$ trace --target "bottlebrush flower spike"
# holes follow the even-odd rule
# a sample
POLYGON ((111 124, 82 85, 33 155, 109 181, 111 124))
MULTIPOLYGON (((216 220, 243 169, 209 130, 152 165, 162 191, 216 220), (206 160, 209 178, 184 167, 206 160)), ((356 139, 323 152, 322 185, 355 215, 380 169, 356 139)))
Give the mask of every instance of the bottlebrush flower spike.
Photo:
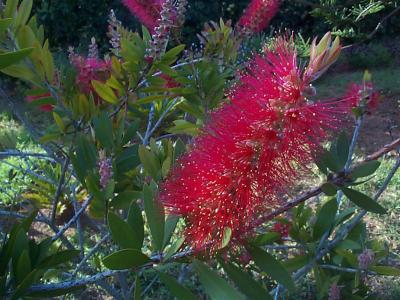
POLYGON ((252 0, 242 16, 241 17, 238 22, 239 31, 245 34, 258 33, 265 29, 266 27, 277 12, 280 4, 280 0, 252 0))
POLYGON ((156 26, 158 26, 158 22, 160 15, 160 13, 164 0, 123 0, 123 4, 131 11, 131 13, 135 15, 143 25, 147 27, 150 32, 153 33, 156 26))
POLYGON ((274 50, 267 51, 264 56, 257 56, 250 64, 247 72, 241 75, 239 84, 232 91, 230 97, 231 101, 212 113, 202 133, 193 143, 192 150, 181 158, 179 164, 162 186, 160 198, 170 213, 183 216, 187 222, 186 240, 194 249, 200 250, 207 246, 213 252, 220 248, 227 228, 231 229, 231 243, 240 244, 253 233, 256 225, 263 221, 260 216, 270 212, 282 204, 280 200, 307 167, 320 147, 320 143, 328 137, 328 130, 337 128, 341 119, 348 111, 348 99, 315 103, 308 100, 309 89, 309 81, 304 79, 304 72, 298 66, 296 51, 289 41, 280 38, 274 50))
POLYGON ((101 81, 103 82, 107 80, 110 74, 111 65, 111 61, 102 60, 96 57, 86 57, 79 55, 75 54, 71 48, 69 58, 71 63, 77 70, 76 84, 81 92, 85 94, 89 94, 94 91, 92 85, 92 81, 95 80, 101 81))
POLYGON ((380 97, 381 99, 379 92, 375 90, 375 88, 372 82, 365 82, 362 84, 358 84, 352 83, 349 87, 347 93, 347 98, 351 99, 351 108, 359 108, 363 112, 370 114, 376 109, 379 103, 380 97))

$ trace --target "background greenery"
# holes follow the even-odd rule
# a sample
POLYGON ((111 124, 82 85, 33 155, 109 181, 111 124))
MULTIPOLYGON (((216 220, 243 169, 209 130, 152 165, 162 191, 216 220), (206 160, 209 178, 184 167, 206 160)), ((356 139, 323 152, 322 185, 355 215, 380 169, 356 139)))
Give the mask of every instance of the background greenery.
MULTIPOLYGON (((356 20, 355 16, 366 7, 370 1, 336 0, 294 0, 283 0, 280 10, 267 30, 293 30, 301 33, 306 37, 321 35, 333 28, 345 35, 349 41, 362 39, 369 33, 373 31, 379 21, 391 11, 396 4, 396 1, 385 1, 386 9, 379 6, 369 11, 376 13, 363 15, 356 20), (364 6, 359 7, 360 3, 364 6)), ((69 45, 76 46, 88 44, 92 35, 103 44, 106 44, 105 32, 107 31, 107 19, 110 9, 114 9, 118 18, 127 26, 136 29, 140 26, 137 21, 122 4, 120 0, 70 0, 66 1, 48 0, 34 0, 34 11, 37 15, 39 22, 45 26, 47 35, 51 40, 51 45, 66 49, 69 45)), ((210 20, 217 21, 219 18, 237 20, 249 2, 248 0, 198 0, 189 2, 189 7, 184 34, 184 39, 187 45, 196 41, 196 35, 202 28, 204 23, 210 20)), ((399 18, 394 17, 387 20, 385 26, 380 29, 381 37, 393 37, 400 33, 400 25, 399 18)))

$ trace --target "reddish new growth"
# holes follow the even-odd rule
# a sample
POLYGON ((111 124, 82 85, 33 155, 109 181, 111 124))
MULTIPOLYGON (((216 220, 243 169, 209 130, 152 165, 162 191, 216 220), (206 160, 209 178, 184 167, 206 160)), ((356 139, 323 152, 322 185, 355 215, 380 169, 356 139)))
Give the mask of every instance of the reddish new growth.
MULTIPOLYGON (((26 96, 26 101, 30 102, 38 101, 45 98, 51 97, 51 95, 49 92, 45 92, 45 93, 38 95, 32 95, 26 96)), ((40 106, 40 110, 47 112, 51 112, 53 109, 53 105, 49 104, 44 104, 40 106)))
POLYGON ((160 13, 164 0, 123 0, 124 5, 131 11, 131 13, 135 15, 143 25, 147 27, 150 32, 153 33, 156 26, 158 26, 158 20, 160 16, 160 13))
POLYGON ((251 62, 247 72, 241 75, 240 83, 231 93, 229 102, 211 114, 210 119, 203 132, 194 142, 191 151, 180 159, 180 163, 163 185, 160 198, 170 212, 184 217, 187 223, 186 240, 196 251, 210 245, 212 253, 220 247, 227 228, 232 229, 231 242, 239 244, 254 232, 254 227, 259 223, 261 215, 268 213, 283 203, 278 202, 313 159, 314 154, 320 149, 320 143, 326 139, 330 129, 335 129, 348 110, 348 99, 313 103, 307 97, 310 92, 309 76, 304 76, 304 71, 298 67, 296 51, 287 41, 280 39, 274 50, 267 51, 264 56, 258 56, 251 62))
POLYGON ((238 21, 238 25, 241 29, 243 31, 247 33, 255 33, 260 32, 266 28, 266 27, 277 12, 279 7, 279 0, 252 0, 242 16, 238 21))

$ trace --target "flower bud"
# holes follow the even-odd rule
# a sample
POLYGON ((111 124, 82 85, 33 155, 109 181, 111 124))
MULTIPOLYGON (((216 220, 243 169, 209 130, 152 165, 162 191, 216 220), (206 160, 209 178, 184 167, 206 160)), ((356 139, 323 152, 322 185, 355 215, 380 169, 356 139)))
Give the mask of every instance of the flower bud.
POLYGON ((370 265, 373 263, 374 259, 374 252, 370 249, 365 249, 362 253, 358 255, 358 259, 359 267, 360 269, 364 270, 368 269, 369 265, 370 265))
POLYGON ((107 158, 104 151, 100 151, 99 154, 99 160, 98 165, 100 177, 100 185, 103 189, 106 187, 110 180, 113 176, 112 164, 112 160, 111 158, 107 158))

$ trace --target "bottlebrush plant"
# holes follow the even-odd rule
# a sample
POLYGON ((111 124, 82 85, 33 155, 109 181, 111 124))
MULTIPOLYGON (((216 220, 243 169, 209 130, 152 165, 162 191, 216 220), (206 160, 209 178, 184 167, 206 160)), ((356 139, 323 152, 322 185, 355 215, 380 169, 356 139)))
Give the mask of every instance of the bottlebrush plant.
POLYGON ((372 295, 367 282, 372 275, 399 276, 400 270, 386 264, 390 252, 382 241, 368 239, 364 217, 368 213, 383 214, 387 211, 377 202, 400 166, 399 157, 376 194, 371 197, 359 191, 359 186, 372 179, 386 153, 399 149, 399 138, 366 158, 354 156, 358 134, 365 115, 372 114, 380 99, 367 72, 363 82, 350 85, 348 91, 338 91, 337 99, 320 99, 313 83, 338 59, 343 45, 329 33, 311 43, 308 61, 298 59, 293 34, 279 35, 261 51, 248 60, 241 59, 245 40, 264 29, 279 7, 279 0, 252 0, 237 24, 222 21, 209 23, 199 35, 201 50, 191 50, 179 44, 179 31, 184 22, 187 1, 150 1, 128 0, 122 1, 144 25, 140 33, 124 28, 112 11, 109 17, 110 52, 100 57, 94 38, 88 48, 88 54, 80 54, 70 48, 68 65, 58 64, 44 35, 43 29, 30 14, 33 0, 8 0, 1 11, 0 27, 1 41, 0 67, 2 73, 26 82, 31 88, 25 100, 41 114, 54 120, 36 141, 44 148, 40 154, 2 148, 0 160, 12 156, 43 159, 41 165, 24 171, 31 179, 31 188, 21 195, 21 204, 33 199, 29 208, 3 207, 0 216, 10 219, 0 250, 0 295, 10 299, 67 295, 80 298, 85 286, 95 286, 117 299, 166 298, 193 299, 209 297, 213 299, 285 299, 295 294, 299 279, 309 276, 317 299, 363 299, 372 295), (318 166, 323 181, 315 188, 298 182, 313 170, 318 166), (351 138, 347 130, 355 122, 356 126, 351 138), (297 196, 292 195, 299 189, 304 190, 297 196), (163 285, 171 294, 166 297, 163 285))

